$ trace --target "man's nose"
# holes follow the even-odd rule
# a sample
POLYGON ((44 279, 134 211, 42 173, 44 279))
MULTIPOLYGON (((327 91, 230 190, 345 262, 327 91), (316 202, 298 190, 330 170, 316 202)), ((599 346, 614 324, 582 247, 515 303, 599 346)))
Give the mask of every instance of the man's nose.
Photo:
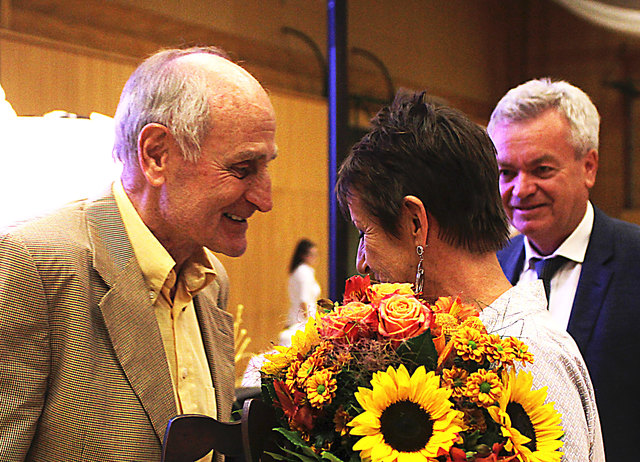
POLYGON ((248 201, 255 205, 260 212, 267 212, 271 210, 273 206, 271 192, 271 180, 268 173, 264 173, 250 185, 246 194, 246 197, 248 201))
POLYGON ((528 175, 523 173, 519 173, 513 181, 513 195, 519 198, 527 197, 535 192, 536 186, 535 179, 528 175))

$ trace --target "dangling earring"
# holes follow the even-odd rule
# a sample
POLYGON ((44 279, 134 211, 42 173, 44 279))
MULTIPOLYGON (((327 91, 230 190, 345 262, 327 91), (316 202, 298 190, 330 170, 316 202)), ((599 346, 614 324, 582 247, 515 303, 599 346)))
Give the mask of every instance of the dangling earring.
POLYGON ((419 257, 419 261, 417 266, 416 277, 414 287, 414 292, 419 295, 423 290, 424 279, 423 258, 424 250, 423 246, 419 245, 416 248, 416 252, 419 257))

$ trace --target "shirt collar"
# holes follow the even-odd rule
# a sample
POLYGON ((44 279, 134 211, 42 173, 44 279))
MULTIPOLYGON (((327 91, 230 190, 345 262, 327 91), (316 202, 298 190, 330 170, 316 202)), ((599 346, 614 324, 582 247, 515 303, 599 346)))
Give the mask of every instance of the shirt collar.
MULTIPOLYGON (((144 223, 132 204, 125 191, 120 180, 113 182, 113 193, 135 255, 149 288, 158 294, 167 281, 171 287, 177 279, 174 271, 175 261, 144 223)), ((188 290, 193 294, 202 289, 214 279, 216 275, 210 252, 206 248, 202 248, 188 259, 183 267, 183 273, 188 290)))
POLYGON ((541 259, 550 258, 556 256, 562 256, 572 261, 582 264, 585 256, 593 226, 594 220, 594 213, 592 204, 588 200, 585 215, 579 224, 565 241, 549 256, 541 256, 532 246, 525 235, 524 241, 526 262, 529 262, 528 268, 532 267, 532 258, 541 259))

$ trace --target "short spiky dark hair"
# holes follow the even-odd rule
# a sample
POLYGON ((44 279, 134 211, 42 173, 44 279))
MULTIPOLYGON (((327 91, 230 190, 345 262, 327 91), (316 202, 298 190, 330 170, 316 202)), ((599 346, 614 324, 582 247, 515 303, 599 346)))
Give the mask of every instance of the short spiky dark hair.
POLYGON ((499 250, 505 243, 509 234, 508 222, 500 199, 495 148, 485 131, 459 111, 440 105, 433 105, 425 92, 411 93, 399 92, 391 105, 382 109, 372 121, 372 128, 352 149, 340 168, 336 186, 336 193, 343 212, 348 215, 348 201, 355 194, 360 198, 367 212, 371 214, 389 234, 397 235, 403 197, 413 195, 420 199, 429 213, 437 220, 440 230, 440 238, 449 243, 476 253, 499 250))

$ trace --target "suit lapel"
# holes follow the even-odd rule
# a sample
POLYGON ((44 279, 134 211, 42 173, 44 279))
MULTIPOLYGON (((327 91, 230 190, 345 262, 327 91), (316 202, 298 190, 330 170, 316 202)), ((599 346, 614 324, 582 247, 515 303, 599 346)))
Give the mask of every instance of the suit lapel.
POLYGON ((113 196, 109 195, 89 205, 87 212, 87 216, 96 269, 110 288, 99 303, 112 344, 118 360, 132 388, 147 413, 157 435, 162 442, 167 423, 177 412, 169 370, 160 333, 148 289, 136 260, 113 196))
POLYGON ((231 408, 231 399, 234 395, 234 353, 233 320, 231 315, 217 307, 219 284, 215 282, 195 297, 195 304, 204 346, 211 368, 212 379, 215 387, 216 400, 218 411, 218 419, 222 421, 229 421, 231 408))
POLYGON ((525 253, 524 249, 523 236, 518 234, 517 236, 513 237, 507 248, 498 252, 498 257, 504 273, 505 275, 512 285, 517 284, 523 269, 525 253))
POLYGON ((583 353, 587 351, 587 347, 603 304, 605 295, 613 273, 610 263, 612 262, 614 237, 606 216, 598 209, 594 207, 595 216, 593 228, 585 256, 568 326, 568 330, 580 348, 583 353))

